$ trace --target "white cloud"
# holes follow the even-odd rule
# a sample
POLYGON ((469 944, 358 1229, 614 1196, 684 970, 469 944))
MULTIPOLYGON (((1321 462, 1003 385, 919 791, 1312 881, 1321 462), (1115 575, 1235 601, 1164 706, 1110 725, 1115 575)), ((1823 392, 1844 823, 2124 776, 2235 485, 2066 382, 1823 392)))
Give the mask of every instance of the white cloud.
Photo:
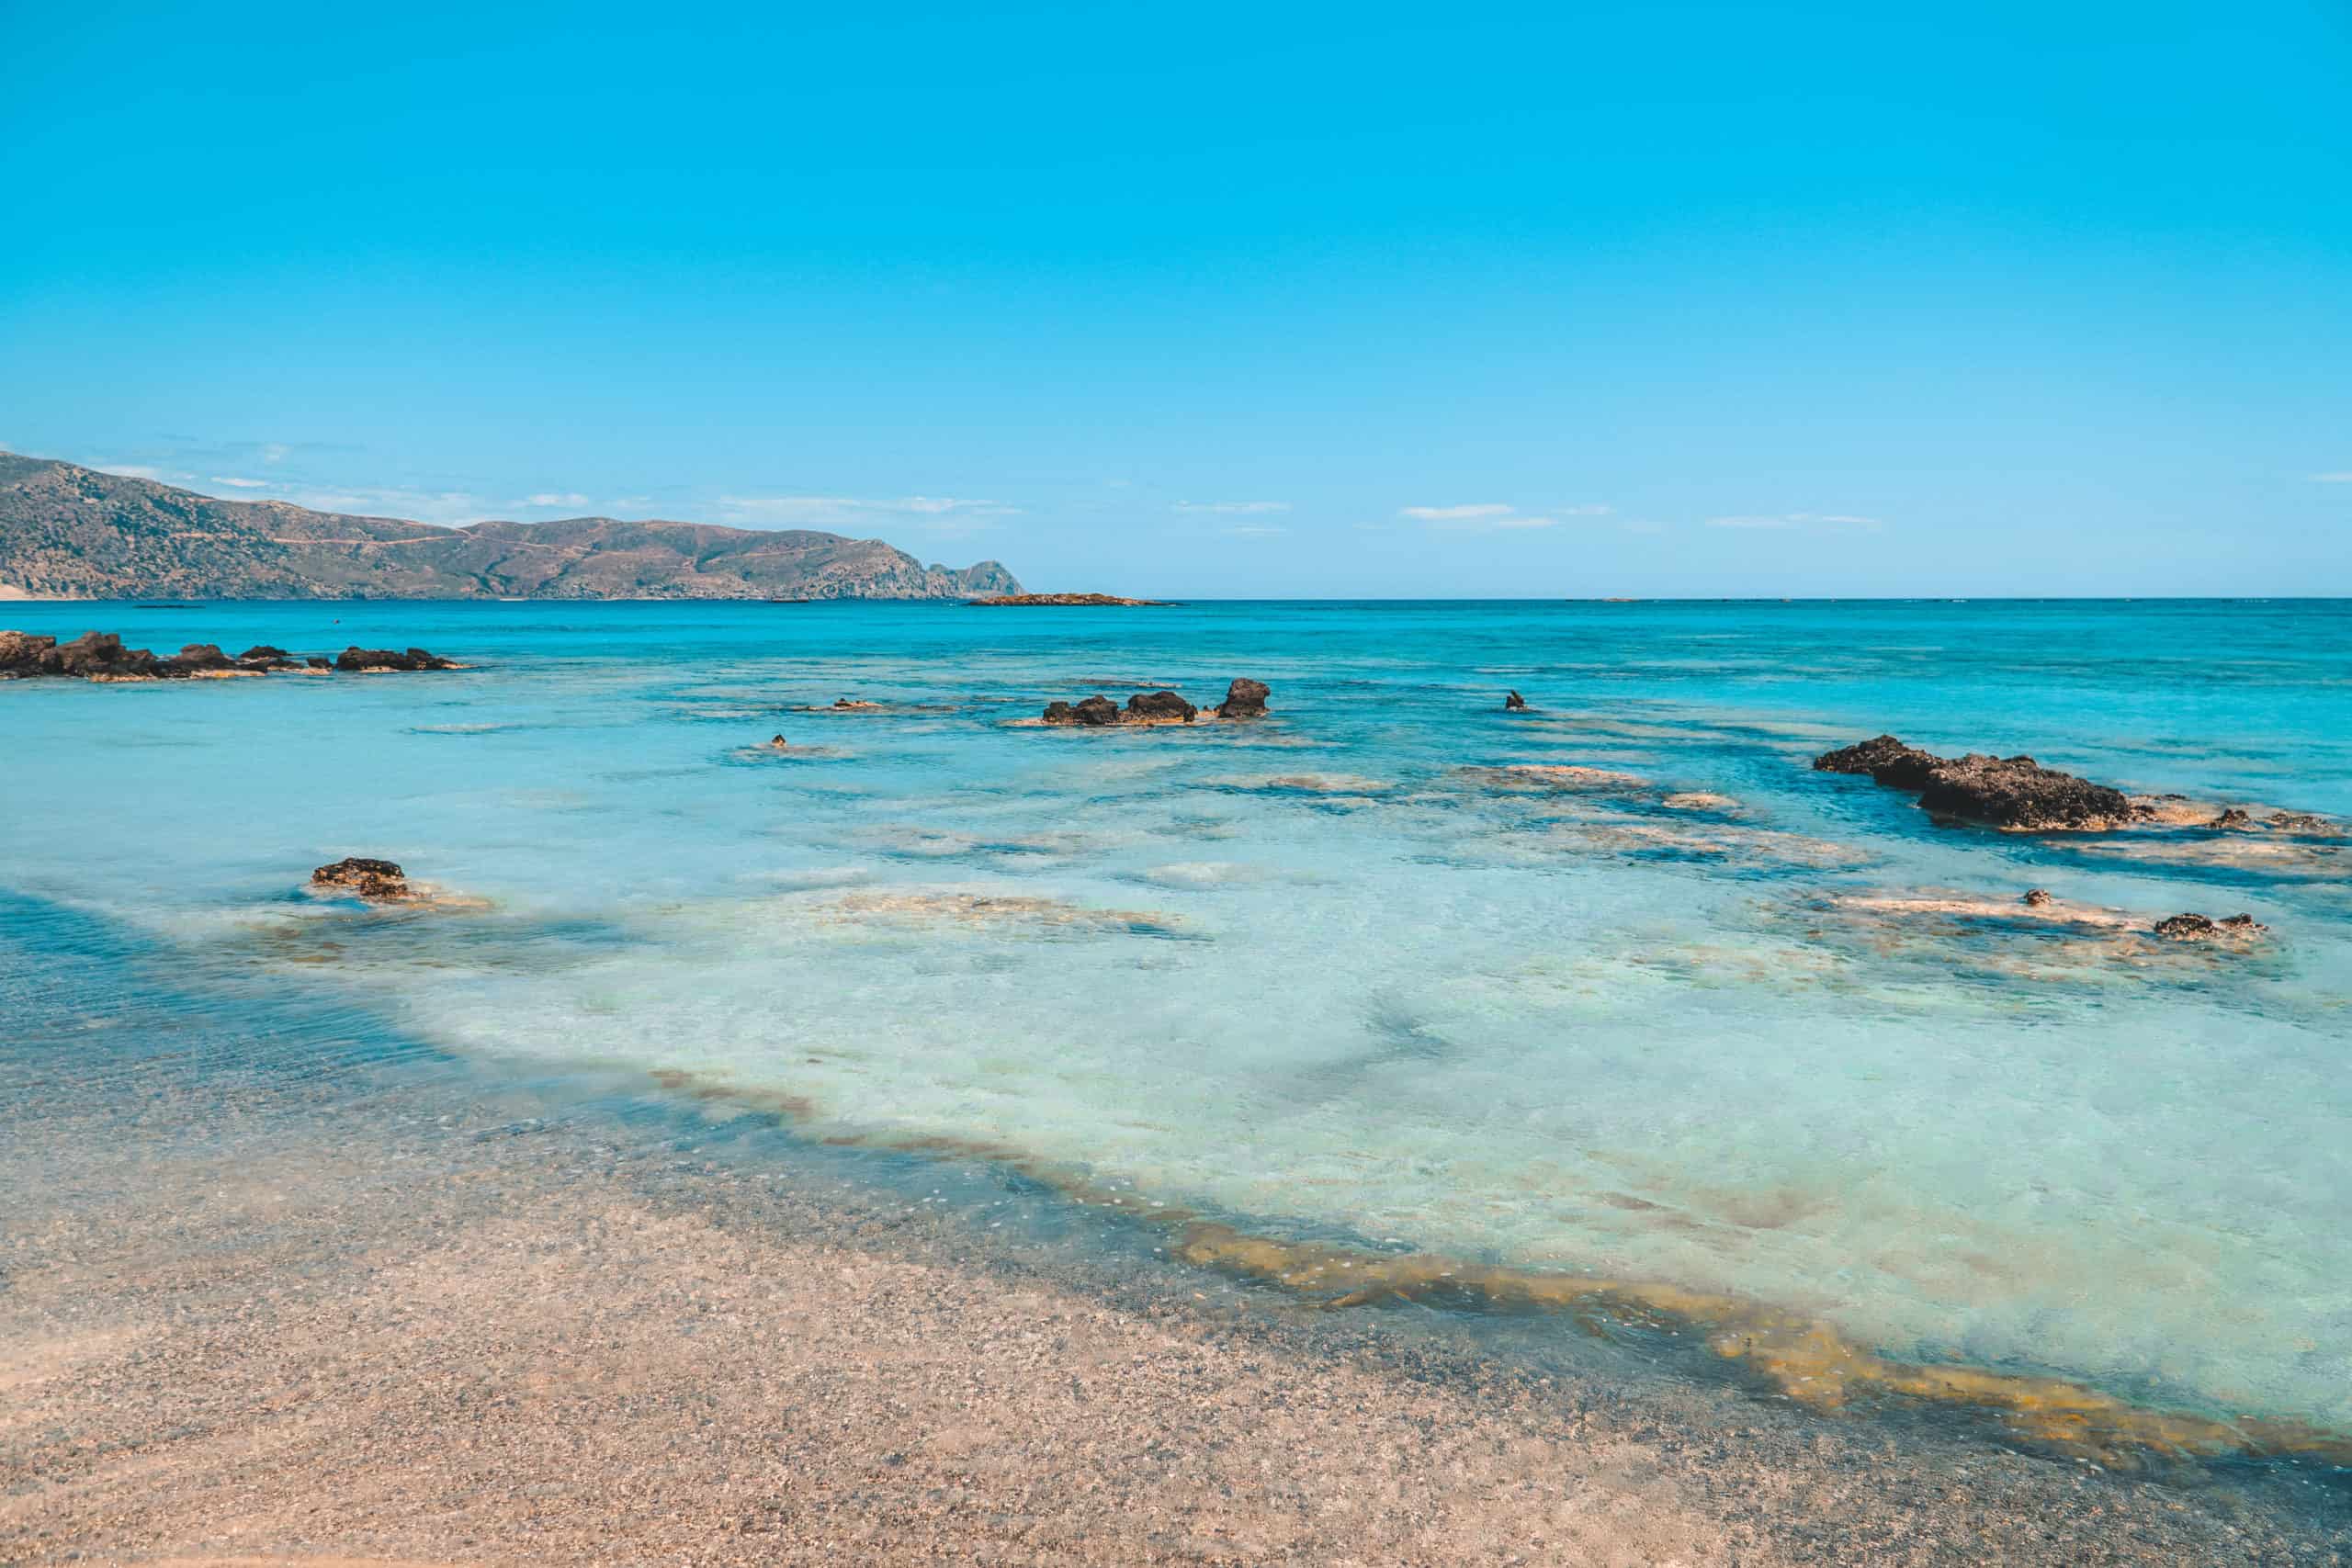
POLYGON ((2352 484, 2352 470, 2317 473, 2311 476, 2312 482, 2352 484))
POLYGON ((1823 514, 1799 512, 1781 514, 1745 514, 1713 517, 1706 520, 1706 526, 1731 529, 1794 529, 1818 526, 1875 530, 1883 526, 1881 520, 1854 514, 1823 514))
POLYGON ((156 480, 161 478, 160 470, 153 467, 141 465, 119 465, 99 464, 92 466, 98 471, 119 476, 142 479, 156 480))
POLYGON ((214 475, 210 477, 209 482, 242 489, 254 490, 272 488, 272 481, 247 478, 214 475))
POLYGON ((292 450, 289 446, 280 443, 265 443, 260 449, 260 456, 265 464, 275 466, 283 462, 292 450))
POLYGON ((974 531, 974 519, 1019 514, 1020 509, 994 500, 914 495, 891 500, 832 496, 797 496, 765 497, 722 495, 718 502, 736 521, 765 521, 786 525, 857 525, 890 518, 954 519, 954 525, 942 521, 931 530, 950 537, 974 531))
POLYGON ((590 498, 582 493, 541 491, 533 493, 513 504, 537 508, 583 506, 589 504, 590 498))
POLYGON ((1476 503, 1446 506, 1410 506, 1400 509, 1400 515, 1426 522, 1454 522, 1505 515, 1515 510, 1511 505, 1498 503, 1476 503))
POLYGON ((1557 527, 1564 517, 1589 517, 1609 515, 1613 509, 1606 504, 1591 503, 1555 508, 1543 514, 1523 514, 1513 505, 1502 503, 1476 503, 1442 506, 1416 506, 1401 508, 1399 514, 1442 529, 1480 532, 1494 530, 1532 531, 1557 527))
POLYGON ((1274 536, 1285 534, 1287 530, 1280 526, 1265 525, 1233 525, 1221 530, 1225 535, 1236 537, 1251 538, 1274 536))
POLYGON ((1261 514, 1283 513, 1291 509, 1289 502, 1268 501, 1197 502, 1186 501, 1173 503, 1171 510, 1176 512, 1223 514, 1261 514))

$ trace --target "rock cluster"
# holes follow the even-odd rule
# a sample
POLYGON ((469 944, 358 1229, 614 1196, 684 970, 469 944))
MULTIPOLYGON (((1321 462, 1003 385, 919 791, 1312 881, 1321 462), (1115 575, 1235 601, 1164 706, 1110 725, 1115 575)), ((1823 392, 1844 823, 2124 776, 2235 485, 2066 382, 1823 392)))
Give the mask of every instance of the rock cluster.
POLYGON ((2206 941, 2228 937, 2249 937, 2266 932, 2268 928, 2255 920, 2251 915, 2241 914, 2216 920, 2199 913, 2185 912, 2160 920, 2153 929, 2157 936, 2177 941, 2206 941))
POLYGON ((2002 758, 1975 753, 1946 759, 1907 745, 1889 734, 1820 755, 1813 764, 1819 771, 1865 774, 1883 785, 1917 793, 1920 806, 1936 816, 2017 830, 2104 830, 2131 823, 2143 814, 2122 792, 2042 766, 2028 756, 2002 758))
POLYGON ((355 646, 346 648, 335 660, 334 668, 343 671, 410 671, 457 669, 454 661, 435 655, 426 650, 413 647, 403 650, 363 649, 355 646))
MULTIPOLYGON (((1046 705, 1042 716, 1045 723, 1057 726, 1103 727, 1123 724, 1193 723, 1202 710, 1174 691, 1163 689, 1132 694, 1124 711, 1102 694, 1090 696, 1076 703, 1056 701, 1046 705)), ((1220 719, 1262 716, 1270 689, 1264 682, 1239 677, 1231 682, 1226 698, 1213 715, 1220 719)))
POLYGON ((1523 696, 1515 690, 1509 690, 1503 705, 1506 711, 1524 711, 1528 705, 1523 696))
POLYGON ((400 652, 348 649, 338 661, 316 656, 301 660, 272 645, 256 645, 232 659, 216 644, 186 644, 176 654, 159 657, 148 649, 127 648, 118 634, 91 632, 62 644, 54 637, 0 630, 0 678, 66 677, 102 681, 148 680, 307 669, 425 671, 460 668, 453 661, 413 648, 400 652))
POLYGON ((339 862, 315 869, 311 877, 311 886, 349 893, 368 901, 387 902, 406 900, 413 896, 401 865, 385 860, 363 857, 347 857, 339 862))

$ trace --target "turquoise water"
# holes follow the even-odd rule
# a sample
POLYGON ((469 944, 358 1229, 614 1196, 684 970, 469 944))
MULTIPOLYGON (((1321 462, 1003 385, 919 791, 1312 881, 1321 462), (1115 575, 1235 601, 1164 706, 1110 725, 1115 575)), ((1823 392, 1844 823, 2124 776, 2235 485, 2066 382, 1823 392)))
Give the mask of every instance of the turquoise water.
POLYGON ((0 625, 41 632, 119 629, 135 645, 424 646, 478 666, 453 675, 0 686, 0 887, 180 952, 179 984, 254 1018, 254 1050, 333 1060, 372 1025, 461 1057, 585 1073, 639 1068, 788 1097, 818 1136, 978 1145, 1283 1235, 1724 1293, 1810 1315, 1886 1354, 2064 1375, 2169 1408, 2303 1418, 2352 1432, 2352 908, 2346 845, 2187 830, 2090 845, 1936 826, 1898 794, 1807 768, 1815 751, 1887 729, 1932 749, 2016 751, 2133 790, 2352 818, 2352 605, 2297 604, 1216 604, 1119 612, 876 605, 5 605, 0 625), (1048 699, 1166 683, 1205 700, 1245 673, 1273 686, 1261 724, 1086 733, 1021 726, 1048 699), (300 892, 311 866, 351 853, 389 856, 451 897, 438 912, 379 916, 300 892), (2178 910, 2255 914, 2272 933, 2243 949, 2160 944, 2145 928, 2178 910), (2010 913, 2032 886, 2087 912, 2065 928, 2010 913), (805 713, 845 694, 878 710, 805 713))

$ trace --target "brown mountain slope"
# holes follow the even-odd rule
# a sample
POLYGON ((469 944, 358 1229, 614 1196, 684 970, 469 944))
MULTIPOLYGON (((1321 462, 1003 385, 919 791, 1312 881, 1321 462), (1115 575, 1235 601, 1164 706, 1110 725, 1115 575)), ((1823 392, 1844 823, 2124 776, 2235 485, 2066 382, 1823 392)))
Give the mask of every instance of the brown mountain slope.
POLYGON ((452 529, 401 520, 316 513, 281 502, 229 501, 59 462, 0 453, 0 598, 638 598, 951 599, 1021 592, 1017 580, 994 560, 958 570, 921 562, 885 543, 804 530, 762 531, 678 522, 583 518, 536 524, 489 522, 452 529))

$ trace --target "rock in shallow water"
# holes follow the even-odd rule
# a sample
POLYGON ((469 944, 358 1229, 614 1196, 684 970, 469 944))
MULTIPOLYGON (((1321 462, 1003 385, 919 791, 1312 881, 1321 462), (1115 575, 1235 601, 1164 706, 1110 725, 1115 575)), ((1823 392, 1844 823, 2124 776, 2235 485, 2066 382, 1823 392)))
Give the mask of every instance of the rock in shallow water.
POLYGON ((1261 716, 1265 712, 1271 687, 1261 682, 1247 677, 1236 679, 1230 682, 1227 695, 1217 710, 1219 716, 1227 718, 1261 716))
POLYGON ((1191 723, 1198 713, 1198 708, 1171 689, 1132 694, 1125 708, 1128 720, 1179 720, 1191 723))
POLYGON ((310 880, 312 886, 350 892, 361 898, 375 901, 395 901, 408 898, 412 892, 401 865, 385 860, 364 857, 347 857, 339 862, 315 869, 310 880))
POLYGON ((2154 928, 2155 935, 2176 941, 2204 941, 2225 937, 2250 937, 2266 932, 2269 929, 2246 914, 2228 917, 2217 921, 2199 913, 2185 912, 2159 921, 2154 928))
POLYGON ((458 666, 452 661, 418 648, 410 648, 405 650, 367 649, 354 646, 346 648, 335 661, 335 669, 346 671, 386 670, 407 671, 454 669, 458 666))
POLYGON ((2140 814, 2122 792, 2042 766, 2027 755, 2006 758, 1973 753, 1955 759, 1941 758, 1883 734, 1870 740, 1822 754, 1813 763, 1816 771, 1865 774, 1883 785, 1918 793, 1920 807, 1938 816, 2019 830, 2104 830, 2132 823, 2140 814))

